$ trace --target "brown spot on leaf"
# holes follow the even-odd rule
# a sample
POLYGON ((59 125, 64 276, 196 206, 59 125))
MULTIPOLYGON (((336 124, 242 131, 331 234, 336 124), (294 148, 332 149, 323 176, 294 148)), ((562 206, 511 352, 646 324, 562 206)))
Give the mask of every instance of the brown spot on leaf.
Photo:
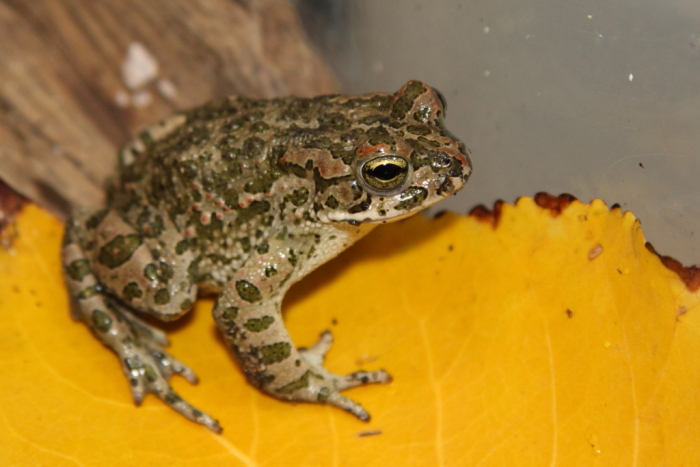
POLYGON ((381 435, 383 432, 380 430, 377 430, 373 431, 367 431, 358 433, 357 437, 365 437, 381 435))
POLYGON ((498 200, 494 203, 494 207, 491 211, 482 204, 475 207, 469 212, 469 215, 474 217, 481 221, 486 222, 491 224, 494 229, 498 226, 500 219, 502 211, 502 207, 504 203, 502 200, 498 200))
POLYGON ((588 259, 591 260, 595 259, 598 256, 603 252, 603 248, 600 244, 596 244, 589 252, 588 255, 588 259))
POLYGON ((660 255, 654 248, 650 242, 646 242, 645 246, 649 251, 658 256, 664 266, 676 273, 685 284, 689 291, 694 292, 700 289, 700 267, 693 265, 685 267, 677 260, 669 256, 660 255))
POLYGON ((558 196, 554 196, 545 192, 540 192, 535 195, 534 200, 536 204, 542 208, 550 210, 552 215, 556 217, 561 214, 563 210, 567 208, 572 202, 576 200, 574 196, 565 193, 558 196))

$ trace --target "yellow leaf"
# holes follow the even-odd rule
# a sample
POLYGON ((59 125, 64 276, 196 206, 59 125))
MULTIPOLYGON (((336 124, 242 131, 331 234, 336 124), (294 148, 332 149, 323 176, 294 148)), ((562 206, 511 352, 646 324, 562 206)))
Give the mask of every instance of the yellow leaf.
POLYGON ((631 214, 609 209, 601 202, 571 204, 557 216, 524 197, 515 206, 503 205, 497 225, 476 218, 447 214, 433 221, 418 217, 379 228, 357 245, 294 287, 284 302, 287 324, 298 345, 311 345, 323 329, 331 328, 337 338, 326 364, 334 372, 387 368, 395 382, 346 392, 372 412, 373 420, 367 425, 336 409, 318 405, 282 403, 259 393, 247 383, 223 343, 209 313, 212 301, 200 301, 190 317, 168 326, 172 354, 191 366, 202 380, 194 387, 175 377, 172 384, 183 397, 218 418, 225 430, 220 437, 174 413, 152 395, 136 409, 115 356, 96 341, 85 327, 70 320, 59 258, 62 225, 30 204, 17 219, 18 236, 11 251, 0 250, 0 457, 3 465, 40 465, 121 466, 129 465, 326 466, 442 466, 560 466, 700 465, 695 442, 700 438, 700 338, 699 298, 645 246, 639 223, 631 214))

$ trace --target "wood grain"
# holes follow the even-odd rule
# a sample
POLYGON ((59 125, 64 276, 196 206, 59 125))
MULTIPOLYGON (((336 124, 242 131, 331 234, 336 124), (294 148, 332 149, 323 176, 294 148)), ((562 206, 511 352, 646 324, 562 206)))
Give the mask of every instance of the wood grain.
POLYGON ((0 6, 0 177, 18 191, 64 219, 74 205, 99 206, 104 202, 103 183, 115 170, 116 150, 140 130, 177 110, 198 105, 212 98, 235 94, 257 97, 271 97, 292 94, 309 96, 337 91, 337 83, 332 73, 309 43, 302 30, 295 9, 285 0, 31 0, 1 0, 0 6), (158 78, 137 90, 128 89, 122 76, 122 67, 129 45, 135 42, 141 43, 158 63, 158 78), (175 94, 159 92, 163 81, 174 84, 175 94), (132 101, 141 97, 141 105, 135 105, 132 101))

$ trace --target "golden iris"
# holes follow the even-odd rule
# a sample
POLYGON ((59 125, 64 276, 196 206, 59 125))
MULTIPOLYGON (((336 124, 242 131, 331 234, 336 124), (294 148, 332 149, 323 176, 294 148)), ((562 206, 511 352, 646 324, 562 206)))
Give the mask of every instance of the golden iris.
POLYGON ((409 170, 408 162, 403 158, 396 156, 380 156, 368 161, 363 165, 361 170, 363 179, 371 188, 382 191, 389 191, 397 188, 401 186, 407 178, 409 170))

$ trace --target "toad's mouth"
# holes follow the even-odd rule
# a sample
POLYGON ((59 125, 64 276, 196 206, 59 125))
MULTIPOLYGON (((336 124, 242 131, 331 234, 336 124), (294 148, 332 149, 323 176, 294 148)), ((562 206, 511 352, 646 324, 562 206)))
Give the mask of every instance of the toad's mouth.
POLYGON ((360 212, 336 211, 327 213, 327 220, 333 222, 342 222, 372 224, 380 224, 398 221, 411 216, 422 210, 431 206, 458 192, 465 184, 463 177, 447 177, 436 181, 437 187, 425 191, 425 195, 413 200, 410 206, 400 208, 401 202, 394 199, 390 201, 382 201, 378 199, 372 199, 371 204, 368 208, 360 212))

